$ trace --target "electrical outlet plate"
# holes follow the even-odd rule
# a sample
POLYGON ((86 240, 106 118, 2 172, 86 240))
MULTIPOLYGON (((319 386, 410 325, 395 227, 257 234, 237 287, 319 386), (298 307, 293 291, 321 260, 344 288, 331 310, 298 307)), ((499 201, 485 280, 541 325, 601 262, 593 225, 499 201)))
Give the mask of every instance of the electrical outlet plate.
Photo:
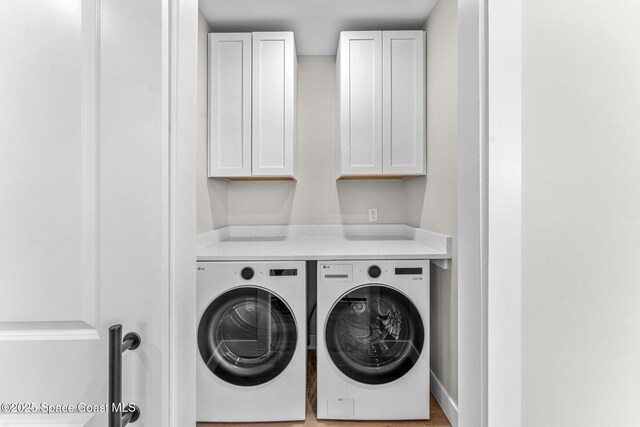
POLYGON ((378 218, 378 215, 377 208, 373 208, 368 210, 369 220, 369 222, 377 222, 378 218))

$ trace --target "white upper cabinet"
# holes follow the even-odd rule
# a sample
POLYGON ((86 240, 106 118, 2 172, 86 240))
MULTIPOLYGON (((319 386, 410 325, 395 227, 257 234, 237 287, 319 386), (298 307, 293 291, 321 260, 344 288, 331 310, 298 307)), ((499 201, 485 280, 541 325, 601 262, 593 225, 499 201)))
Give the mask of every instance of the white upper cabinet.
POLYGON ((297 75, 297 61, 293 32, 259 32, 253 33, 209 33, 209 176, 230 179, 238 178, 293 179, 295 175, 297 127, 296 99, 297 75))
POLYGON ((423 31, 379 31, 375 32, 341 32, 337 58, 338 114, 338 176, 343 178, 369 176, 390 176, 405 177, 425 174, 426 141, 425 118, 425 36, 423 31))
POLYGON ((254 32, 253 37, 253 97, 252 175, 265 177, 276 176, 291 176, 295 175, 296 141, 297 134, 296 119, 297 63, 293 32, 254 32))
POLYGON ((251 176, 251 33, 211 33, 209 37, 209 177, 244 177, 251 176))
POLYGON ((338 175, 378 175, 382 173, 382 31, 362 32, 341 32, 337 58, 338 124, 338 175))
POLYGON ((382 36, 383 78, 383 116, 382 127, 383 137, 382 170, 384 175, 424 175, 426 171, 425 163, 426 153, 426 133, 425 110, 426 95, 425 88, 425 36, 423 31, 385 31, 382 36))

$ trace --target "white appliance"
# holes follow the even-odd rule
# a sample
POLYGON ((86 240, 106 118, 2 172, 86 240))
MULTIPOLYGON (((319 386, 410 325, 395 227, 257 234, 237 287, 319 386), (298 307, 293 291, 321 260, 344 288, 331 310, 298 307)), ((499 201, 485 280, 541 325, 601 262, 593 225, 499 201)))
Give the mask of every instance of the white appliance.
POLYGON ((250 422, 300 420, 305 419, 306 405, 306 279, 304 262, 197 262, 198 359, 197 364, 197 420, 213 422, 250 422))
POLYGON ((429 419, 429 261, 425 260, 318 262, 317 311, 318 321, 317 364, 317 415, 319 419, 385 420, 406 419, 429 419))

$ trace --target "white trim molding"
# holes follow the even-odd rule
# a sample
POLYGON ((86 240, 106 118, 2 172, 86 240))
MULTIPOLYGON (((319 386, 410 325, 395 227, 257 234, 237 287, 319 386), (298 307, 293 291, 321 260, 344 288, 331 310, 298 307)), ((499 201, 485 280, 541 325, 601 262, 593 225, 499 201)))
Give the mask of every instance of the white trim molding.
POLYGON ((165 33, 166 77, 166 96, 167 120, 165 129, 167 140, 167 193, 168 210, 167 223, 168 237, 168 287, 169 337, 168 344, 170 353, 168 371, 169 390, 168 415, 165 426, 195 426, 196 387, 195 364, 197 359, 195 326, 196 322, 195 309, 195 265, 196 239, 194 233, 196 226, 196 211, 195 178, 197 118, 197 50, 198 0, 168 0, 166 10, 165 33))
POLYGON ((459 374, 458 413, 460 425, 464 427, 509 426, 517 427, 522 424, 521 391, 521 99, 521 0, 458 0, 458 45, 459 53, 458 76, 459 82, 458 101, 459 111, 458 208, 459 212, 458 251, 459 374))
POLYGON ((0 341, 21 341, 76 340, 96 340, 100 339, 98 331, 95 328, 83 321, 52 321, 48 322, 40 321, 25 321, 23 322, 0 322, 0 341))
POLYGON ((487 246, 486 197, 487 192, 486 171, 486 149, 485 122, 487 113, 485 106, 486 73, 485 67, 486 41, 484 36, 486 24, 486 0, 458 0, 458 245, 458 396, 459 422, 462 427, 484 427, 488 426, 487 411, 487 363, 486 359, 487 327, 486 311, 487 307, 487 246))
POLYGON ((458 408, 457 404, 449 394, 443 385, 431 369, 430 374, 430 386, 431 392, 449 421, 452 427, 458 427, 458 408))
POLYGON ((487 10, 488 19, 487 34, 488 55, 486 59, 488 80, 487 93, 487 133, 488 213, 487 322, 487 407, 488 425, 492 427, 517 427, 522 424, 521 311, 522 259, 521 234, 521 68, 522 49, 521 38, 522 17, 521 12, 521 0, 492 0, 487 10))
POLYGON ((39 413, 31 414, 4 414, 0 415, 0 425, 9 427, 14 426, 37 427, 35 426, 50 427, 54 426, 67 427, 82 427, 95 423, 95 413, 73 413, 59 414, 61 413, 43 414, 39 413))

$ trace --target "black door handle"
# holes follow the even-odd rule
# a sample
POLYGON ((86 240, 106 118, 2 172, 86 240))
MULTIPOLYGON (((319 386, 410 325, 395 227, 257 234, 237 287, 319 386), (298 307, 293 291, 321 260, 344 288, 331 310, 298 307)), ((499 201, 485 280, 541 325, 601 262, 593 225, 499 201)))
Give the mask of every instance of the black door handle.
POLYGON ((122 354, 128 350, 134 350, 140 346, 141 340, 140 336, 134 332, 127 333, 122 339, 122 325, 118 324, 109 327, 109 382, 108 386, 109 400, 109 427, 123 427, 130 423, 137 421, 140 415, 140 410, 135 404, 131 403, 125 406, 122 402, 122 354))

